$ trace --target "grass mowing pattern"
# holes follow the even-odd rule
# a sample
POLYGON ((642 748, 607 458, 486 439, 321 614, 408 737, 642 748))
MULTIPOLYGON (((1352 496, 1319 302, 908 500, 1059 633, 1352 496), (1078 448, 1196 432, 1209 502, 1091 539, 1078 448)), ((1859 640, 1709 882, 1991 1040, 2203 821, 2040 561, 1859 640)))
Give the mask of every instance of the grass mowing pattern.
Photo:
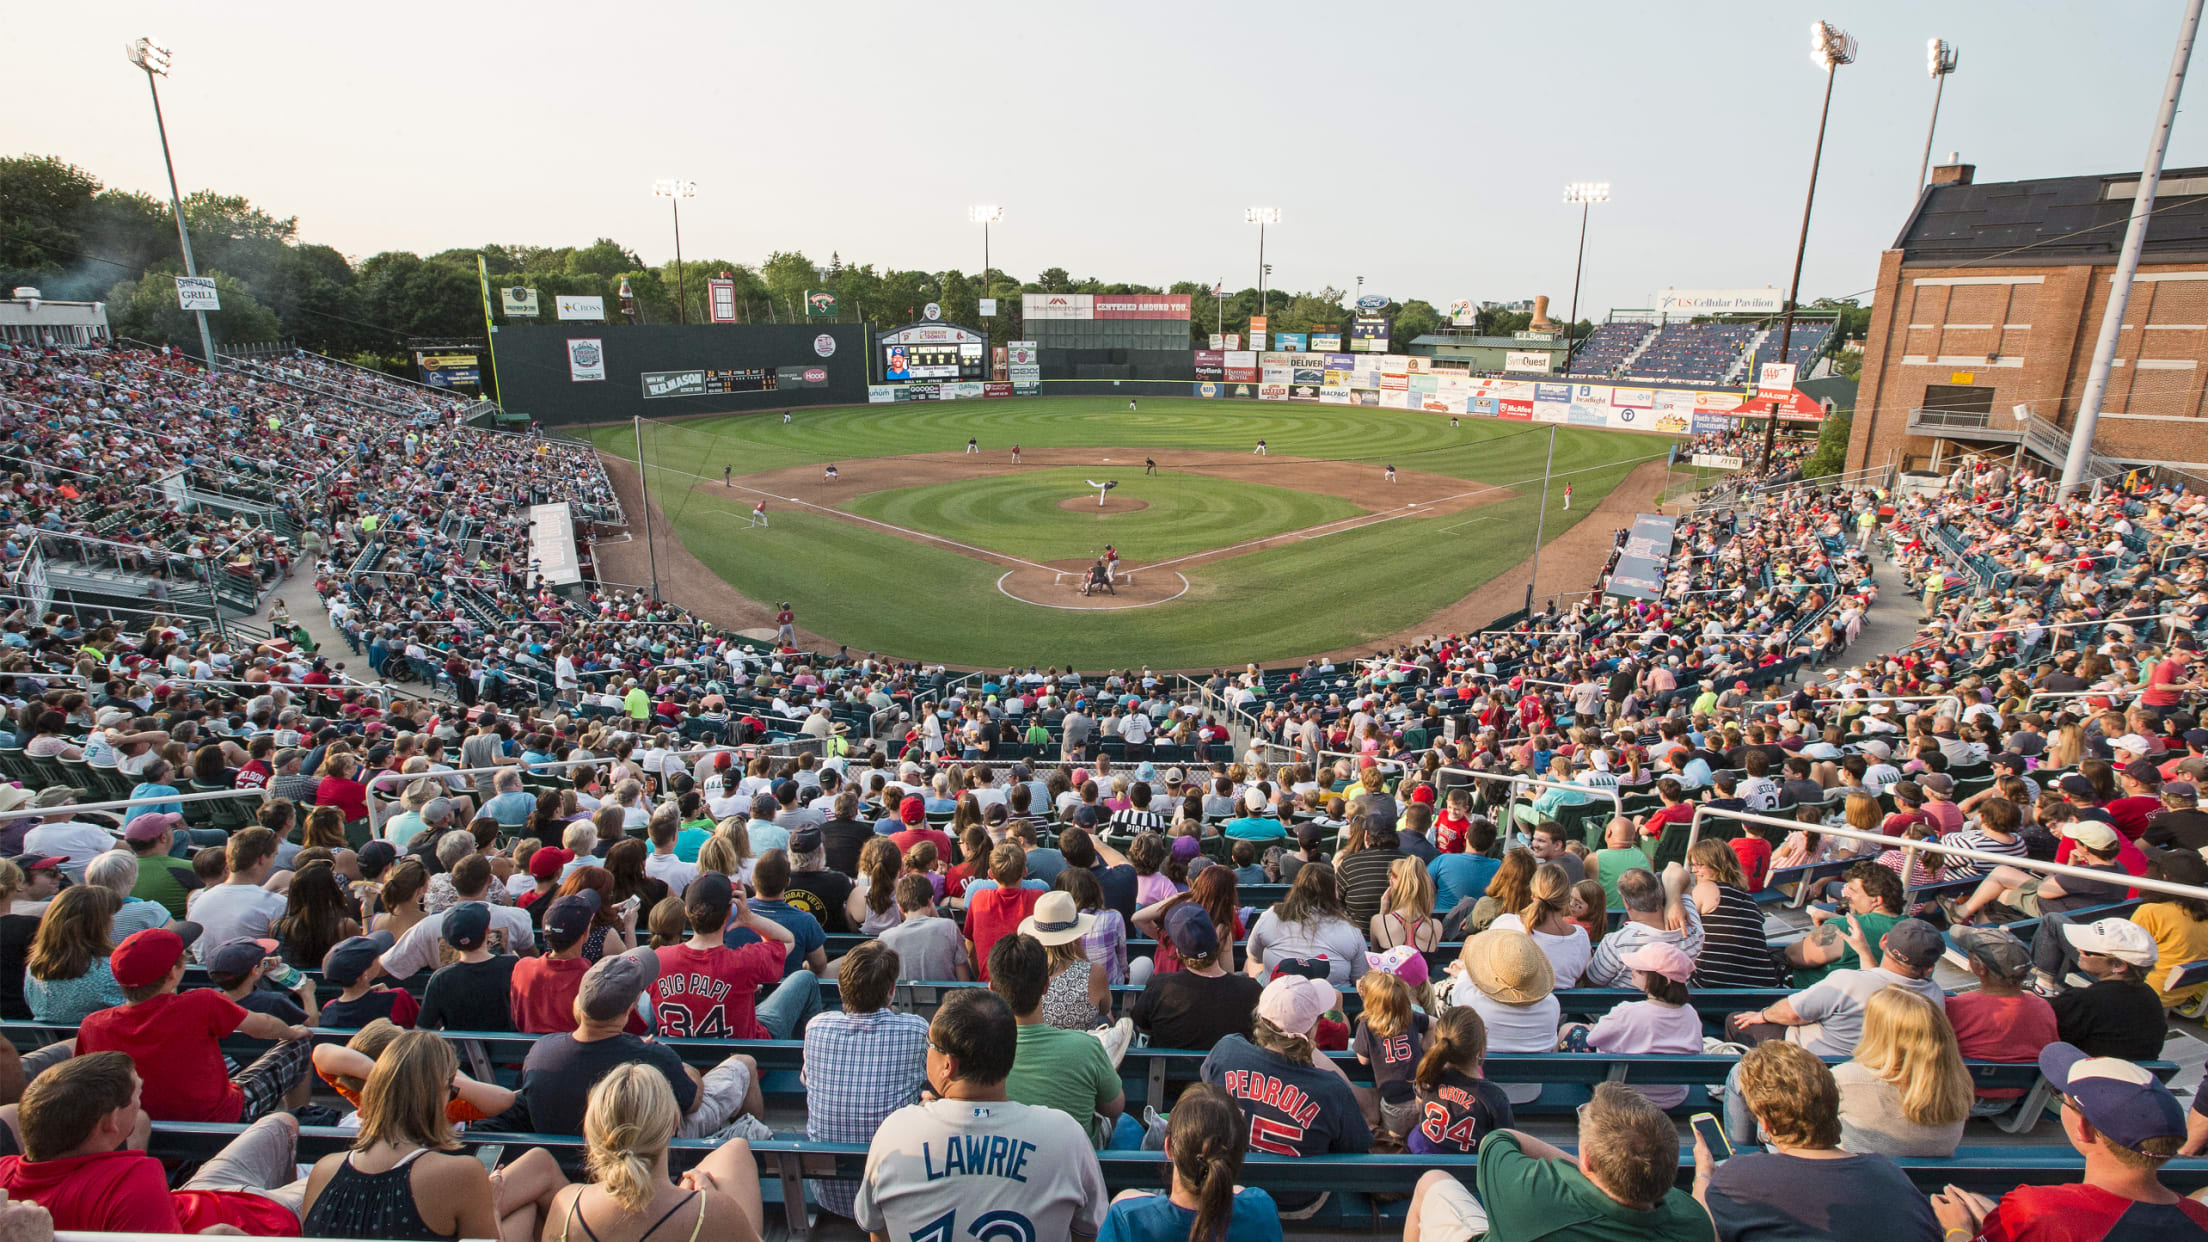
MULTIPOLYGON (((967 665, 1050 664, 1193 667, 1282 659, 1370 642, 1417 624, 1530 555, 1548 427, 1470 418, 1452 430, 1445 415, 1361 408, 1150 399, 1136 413, 1107 398, 1048 398, 802 411, 785 427, 778 412, 646 424, 646 458, 654 497, 695 557, 750 598, 794 600, 802 625, 854 648, 967 665), (772 530, 745 529, 752 496, 689 490, 730 464, 739 474, 809 463, 961 450, 970 435, 991 455, 1022 447, 1150 447, 1169 470, 1172 448, 1247 450, 1263 435, 1274 453, 1342 461, 1344 470, 1377 471, 1383 463, 1485 484, 1519 486, 1521 494, 1507 501, 1431 518, 1405 518, 1189 568, 1190 594, 1159 607, 1118 612, 1062 612, 1008 600, 993 587, 1002 569, 948 549, 772 502, 772 530)), ((1574 484, 1574 507, 1566 513, 1552 496, 1544 534, 1552 539, 1586 516, 1634 465, 1669 448, 1664 438, 1559 426, 1554 470, 1574 484)), ((587 433, 608 454, 634 460, 635 438, 629 425, 610 425, 587 433)), ((988 546, 1023 537, 1017 530, 972 538, 915 522, 915 528, 988 546)), ((1114 535, 1128 561, 1139 564, 1168 556, 1114 535)), ((1264 485, 1267 459, 1251 457, 1248 482, 1264 485)))
POLYGON ((841 507, 879 520, 1041 562, 1092 557, 1109 541, 1124 549, 1142 548, 1142 562, 1158 561, 1357 516, 1365 510, 1339 497, 1185 473, 1144 476, 1138 470, 1126 478, 1101 468, 1042 469, 975 480, 947 482, 866 494, 841 507), (1148 509, 1108 514, 1097 511, 1087 480, 1109 474, 1119 480, 1111 499, 1146 501, 1148 509), (1070 498, 1079 499, 1081 508, 1069 510, 1060 504, 1070 498))

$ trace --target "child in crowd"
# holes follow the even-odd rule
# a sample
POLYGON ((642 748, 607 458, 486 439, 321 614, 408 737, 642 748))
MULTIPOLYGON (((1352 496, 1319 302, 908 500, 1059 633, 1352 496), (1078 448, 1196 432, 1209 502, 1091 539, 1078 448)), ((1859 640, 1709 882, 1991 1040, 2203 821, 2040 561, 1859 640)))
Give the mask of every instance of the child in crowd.
POLYGON ((1356 984, 1364 1013, 1357 1020, 1351 1046, 1360 1064, 1372 1066, 1374 1085, 1367 1108, 1368 1120, 1376 1121, 1375 1129, 1400 1139, 1416 1121, 1415 1091, 1411 1081, 1425 1049, 1429 1018, 1413 1006, 1411 990, 1402 978, 1377 964, 1378 955, 1368 955, 1371 965, 1356 984))
POLYGON ((1487 1043, 1485 1024, 1471 1007, 1456 1007, 1445 1013, 1432 1025, 1429 1042, 1414 1075, 1416 1122, 1406 1136, 1406 1150, 1416 1154, 1474 1154, 1485 1134, 1515 1125, 1512 1106, 1501 1088, 1483 1077, 1482 1067, 1487 1043))

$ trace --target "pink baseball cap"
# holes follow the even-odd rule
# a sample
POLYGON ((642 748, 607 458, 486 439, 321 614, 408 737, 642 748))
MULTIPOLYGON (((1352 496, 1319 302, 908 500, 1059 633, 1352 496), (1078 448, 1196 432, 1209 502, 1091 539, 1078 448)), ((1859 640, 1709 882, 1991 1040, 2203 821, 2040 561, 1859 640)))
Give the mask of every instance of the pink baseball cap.
POLYGON ((1282 1031, 1292 1035, 1307 1035, 1312 1031, 1320 1017, 1335 1006, 1340 997, 1330 982, 1298 976, 1288 975, 1275 978, 1264 987, 1257 1006, 1257 1016, 1271 1022, 1282 1031))
POLYGON ((1694 971, 1694 961, 1677 946, 1662 942, 1652 942, 1640 946, 1620 956, 1620 964, 1630 969, 1649 972, 1679 983, 1686 983, 1694 971))

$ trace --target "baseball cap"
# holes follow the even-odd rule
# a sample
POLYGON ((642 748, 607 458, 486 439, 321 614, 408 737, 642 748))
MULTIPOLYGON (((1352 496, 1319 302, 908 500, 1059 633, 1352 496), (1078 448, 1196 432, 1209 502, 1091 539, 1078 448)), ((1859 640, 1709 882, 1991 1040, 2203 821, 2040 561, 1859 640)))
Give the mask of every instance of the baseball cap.
POLYGON ((2057 789, 2066 796, 2091 800, 2097 797, 2097 792, 2091 780, 2080 774, 2073 773, 2062 777, 2057 783, 2057 789))
POLYGON ((775 784, 772 791, 775 798, 778 802, 791 802, 798 796, 798 784, 793 780, 787 778, 775 784))
POLYGON ((1257 1016, 1270 1022, 1282 1031, 1292 1035, 1305 1035, 1312 1031, 1320 1017, 1338 1002, 1338 994, 1331 984, 1322 980, 1293 975, 1275 977, 1262 991, 1257 1006, 1257 1016))
POLYGON ((1422 986, 1429 981, 1430 971, 1424 955, 1409 945, 1399 945, 1383 952, 1366 954, 1367 968, 1393 974, 1413 988, 1422 986))
POLYGON ((684 909, 694 911, 727 910, 733 903, 734 888, 730 877, 722 873, 709 871, 700 873, 687 888, 683 896, 684 909))
POLYGON ((277 941, 266 939, 239 938, 226 941, 200 954, 201 961, 212 978, 234 982, 245 977, 268 957, 277 953, 279 947, 277 941))
POLYGON ((925 815, 925 800, 917 796, 907 796, 899 804, 898 810, 900 821, 907 825, 917 825, 923 822, 925 815))
POLYGON ((1889 744, 1877 738, 1864 739, 1860 744, 1860 749, 1880 759, 1885 759, 1891 755, 1891 748, 1889 744))
POLYGON ((1173 839, 1171 843, 1171 855, 1176 859, 1187 861, 1194 858, 1201 853, 1201 843, 1196 837, 1182 836, 1173 839))
POLYGON ((1649 942, 1622 955, 1619 963, 1629 969, 1653 973, 1675 982, 1684 983, 1691 977, 1695 968, 1694 960, 1676 945, 1663 942, 1649 942))
POLYGON ((818 826, 806 825, 792 832, 788 839, 789 850, 793 854, 803 854, 818 851, 823 848, 823 834, 818 826))
POLYGON ((1993 766, 2005 767, 2020 773, 2027 769, 2027 761, 2023 756, 2013 752, 2002 752, 1993 756, 1990 762, 1993 766))
POLYGON ((357 851, 357 862, 364 875, 375 875, 396 861, 398 856, 396 846, 389 841, 380 839, 367 842, 357 851))
POLYGON ((2114 828, 2109 824, 2100 820, 2078 819, 2060 825, 2057 831, 2100 854, 2117 847, 2118 837, 2114 828))
POLYGON ((2155 1139, 2184 1137, 2187 1121, 2173 1094, 2152 1074, 2131 1062, 2111 1057, 2090 1057, 2074 1044, 2058 1041, 2045 1046, 2038 1057, 2040 1069, 2051 1085, 2083 1114, 2085 1120, 2114 1143, 2134 1150, 2155 1139))
POLYGON ((2063 935, 2079 951, 2105 955, 2144 968, 2154 966, 2158 960, 2158 947, 2149 931, 2126 918, 2105 918, 2083 924, 2071 923, 2062 925, 2063 935))
POLYGON ((555 900, 545 915, 544 930, 547 942, 555 948, 564 948, 582 939, 588 932, 599 911, 600 899, 595 890, 585 889, 580 892, 555 900))
POLYGON ((585 1015, 595 1020, 603 1021, 618 1017, 634 1007, 638 997, 660 974, 657 952, 645 946, 623 953, 604 957, 588 969, 579 985, 578 1000, 585 1015))
POLYGON ((1953 792, 1954 786, 1953 778, 1945 773, 1935 772, 1927 772, 1919 775, 1916 782, 1922 789, 1945 797, 1953 792))
POLYGON ((2162 778, 2158 768, 2142 758, 2127 765, 2123 770, 2125 775, 2133 780, 2143 784, 2159 784, 2162 778))
POLYGON ((1936 963, 1942 954, 1945 942, 1939 931, 1923 919, 1909 918, 1898 921, 1883 936, 1883 953, 1917 969, 1928 969, 1936 963))
POLYGON ((27 875, 37 870, 59 870, 67 860, 63 857, 42 855, 37 853, 23 853, 12 856, 11 861, 27 875))
POLYGON ((126 841, 143 843, 158 839, 162 834, 184 823, 183 815, 172 813, 144 813, 131 818, 124 826, 123 836, 126 841))
POLYGON ((1989 973, 2012 982, 2022 981, 2032 973, 2034 964, 2026 946, 2012 934, 2002 929, 1958 927, 1951 929, 1951 934, 1970 959, 1984 966, 1989 973))
POLYGON ((487 940, 490 924, 490 910, 488 904, 478 901, 458 903, 445 912, 441 930, 442 938, 455 949, 466 951, 481 947, 487 940))
POLYGON ((1249 811, 1260 812, 1266 809, 1268 805, 1268 801, 1263 791, 1257 787, 1253 786, 1244 791, 1243 804, 1249 811))
POLYGON ((2160 792, 2166 798, 2175 797, 2188 800, 2198 800, 2198 788, 2194 783, 2187 781, 2170 781, 2163 785, 2160 792))
POLYGON ((2197 749, 2208 749, 2208 728, 2193 728, 2185 731, 2183 739, 2187 746, 2197 749))
POLYGON ((1182 783, 1186 777, 1182 768, 1176 766, 1165 769, 1164 778, 1167 783, 1176 785, 1182 783))
POLYGON ((1219 943, 1215 924, 1206 909, 1190 901, 1176 907, 1168 913, 1165 922, 1167 938, 1182 957, 1209 957, 1217 952, 1219 943))
POLYGON ((51 809, 70 804, 79 791, 71 787, 56 785, 39 790, 30 800, 30 806, 41 809, 51 809))
POLYGON ((1095 827, 1099 822, 1099 813, 1095 806, 1087 804, 1081 804, 1074 808, 1073 821, 1076 826, 1087 827, 1095 827))
POLYGON ((185 950, 199 937, 201 930, 197 924, 179 923, 177 929, 163 928, 143 929, 127 937, 110 953, 111 972, 119 986, 126 988, 144 987, 163 979, 182 957, 185 950))
POLYGON ((531 854, 528 865, 529 872, 535 878, 540 880, 552 878, 574 858, 574 854, 562 847, 549 846, 540 848, 531 854))
POLYGON ((378 957, 393 946, 396 938, 389 932, 381 931, 348 938, 329 950, 322 962, 323 979, 327 982, 340 987, 346 987, 356 983, 378 957))

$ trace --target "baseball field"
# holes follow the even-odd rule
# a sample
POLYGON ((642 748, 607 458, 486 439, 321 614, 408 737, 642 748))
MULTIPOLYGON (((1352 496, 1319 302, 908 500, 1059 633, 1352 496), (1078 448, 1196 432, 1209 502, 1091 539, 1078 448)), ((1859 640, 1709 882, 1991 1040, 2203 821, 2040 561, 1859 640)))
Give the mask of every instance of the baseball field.
MULTIPOLYGON (((1058 664, 1200 668, 1359 650, 1420 634, 1473 628, 1520 606, 1530 568, 1550 426, 1410 411, 1161 398, 1046 398, 821 409, 648 420, 642 434, 661 591, 713 621, 745 629, 767 624, 777 602, 791 601, 802 632, 820 642, 957 665, 1058 664), (1118 552, 1111 592, 1082 593, 1082 582, 1108 545, 1118 552)), ((1668 438, 1558 426, 1540 572, 1542 592, 1586 589, 1600 568, 1612 533, 1662 489, 1668 438)), ((600 573, 614 581, 647 582, 652 566, 638 517, 636 429, 626 423, 587 429, 620 488, 638 539, 600 548, 600 573)))

